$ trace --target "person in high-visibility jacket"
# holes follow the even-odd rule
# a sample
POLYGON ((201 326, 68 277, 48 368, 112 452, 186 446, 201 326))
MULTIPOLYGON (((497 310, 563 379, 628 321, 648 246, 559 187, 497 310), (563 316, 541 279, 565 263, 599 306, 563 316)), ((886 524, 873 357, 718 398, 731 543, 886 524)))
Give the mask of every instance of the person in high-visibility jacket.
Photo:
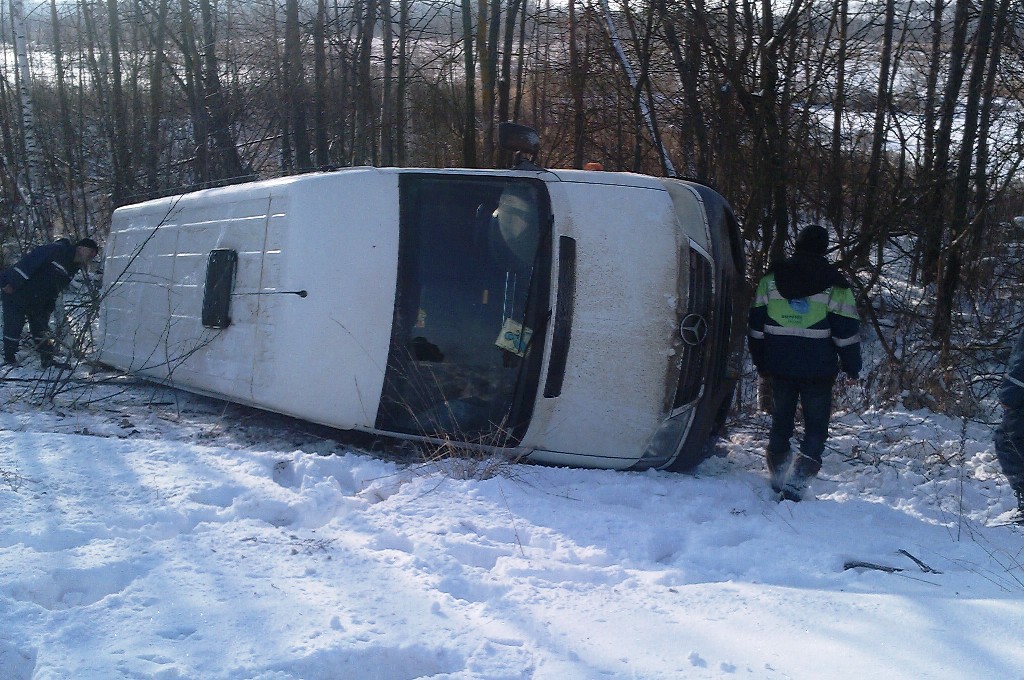
POLYGON ((828 232, 820 225, 810 225, 798 233, 793 256, 774 264, 760 281, 749 315, 749 350, 758 373, 770 380, 772 395, 772 421, 766 455, 772 489, 785 500, 800 501, 820 469, 832 407, 832 389, 841 370, 848 380, 858 380, 862 365, 859 334, 859 318, 854 297, 846 280, 825 257, 828 250, 828 232), (799 455, 794 458, 790 447, 798 401, 803 410, 804 432, 799 455))

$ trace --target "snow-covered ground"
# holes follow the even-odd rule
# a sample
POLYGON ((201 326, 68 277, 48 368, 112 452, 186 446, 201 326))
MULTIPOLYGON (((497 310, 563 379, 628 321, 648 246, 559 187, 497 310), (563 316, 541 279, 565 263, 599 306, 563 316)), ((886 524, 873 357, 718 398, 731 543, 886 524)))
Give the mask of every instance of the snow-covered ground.
MULTIPOLYGON (((1024 533, 1017 527, 985 525, 1012 505, 994 458, 989 428, 915 411, 840 412, 813 501, 776 503, 767 490, 761 452, 767 423, 763 416, 746 416, 695 475, 594 471, 502 464, 489 479, 461 479, 457 469, 440 465, 408 467, 351 450, 310 425, 149 386, 72 386, 50 406, 35 406, 40 387, 20 379, 0 383, 0 622, 0 678, 7 680, 214 679, 311 680, 690 678, 1024 679, 1024 533)), ((26 367, 10 377, 28 379, 35 373, 26 367)))

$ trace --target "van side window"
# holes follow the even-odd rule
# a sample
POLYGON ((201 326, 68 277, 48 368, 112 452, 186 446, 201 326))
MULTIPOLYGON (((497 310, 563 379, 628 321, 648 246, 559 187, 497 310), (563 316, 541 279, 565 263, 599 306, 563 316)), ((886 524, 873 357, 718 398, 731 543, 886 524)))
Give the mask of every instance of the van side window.
POLYGON ((228 249, 217 249, 210 252, 207 269, 202 311, 202 325, 209 328, 227 328, 230 324, 230 299, 233 288, 238 259, 237 251, 228 249))

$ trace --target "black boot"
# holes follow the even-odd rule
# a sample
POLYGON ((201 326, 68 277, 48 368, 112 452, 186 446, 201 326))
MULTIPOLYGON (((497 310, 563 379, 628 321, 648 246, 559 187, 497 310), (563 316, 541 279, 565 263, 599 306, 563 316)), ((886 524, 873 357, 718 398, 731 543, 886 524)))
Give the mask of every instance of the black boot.
POLYGON ((18 349, 19 343, 16 341, 13 342, 5 338, 3 344, 3 362, 5 366, 17 366, 18 362, 16 354, 18 349))
POLYGON ((51 353, 47 355, 41 355, 40 362, 43 369, 53 368, 61 370, 66 370, 72 368, 70 364, 64 361, 55 358, 51 353))
POLYGON ((809 485, 811 478, 808 477, 795 471, 789 478, 781 490, 781 495, 780 500, 786 500, 796 502, 800 502, 804 497, 809 485))
POLYGON ((781 491, 780 500, 786 500, 797 502, 802 501, 811 483, 816 477, 821 467, 821 462, 801 453, 793 463, 792 470, 781 491))
POLYGON ((789 475, 792 462, 792 458, 791 453, 787 451, 783 456, 773 455, 772 451, 768 451, 766 457, 766 461, 769 473, 770 488, 776 493, 781 493, 789 475))
POLYGON ((47 338, 37 342, 37 346, 40 357, 40 362, 43 369, 51 368, 62 369, 67 369, 71 368, 70 364, 55 358, 56 344, 53 339, 47 338))

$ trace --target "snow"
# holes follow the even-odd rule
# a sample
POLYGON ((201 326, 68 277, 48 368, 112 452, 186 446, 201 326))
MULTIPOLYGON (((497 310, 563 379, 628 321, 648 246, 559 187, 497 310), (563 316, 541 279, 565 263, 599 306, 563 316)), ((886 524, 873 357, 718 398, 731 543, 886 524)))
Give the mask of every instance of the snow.
POLYGON ((482 461, 475 467, 447 462, 411 466, 360 451, 312 425, 139 383, 71 381, 49 405, 27 366, 0 384, 0 471, 0 678, 44 680, 98 678, 305 680, 692 678, 1024 678, 1024 534, 1019 527, 986 525, 1011 507, 1011 495, 997 468, 988 426, 905 409, 873 410, 841 399, 822 473, 802 504, 772 500, 761 455, 768 420, 745 414, 695 475, 580 470, 482 461), (890 572, 849 562, 901 569, 890 572))

